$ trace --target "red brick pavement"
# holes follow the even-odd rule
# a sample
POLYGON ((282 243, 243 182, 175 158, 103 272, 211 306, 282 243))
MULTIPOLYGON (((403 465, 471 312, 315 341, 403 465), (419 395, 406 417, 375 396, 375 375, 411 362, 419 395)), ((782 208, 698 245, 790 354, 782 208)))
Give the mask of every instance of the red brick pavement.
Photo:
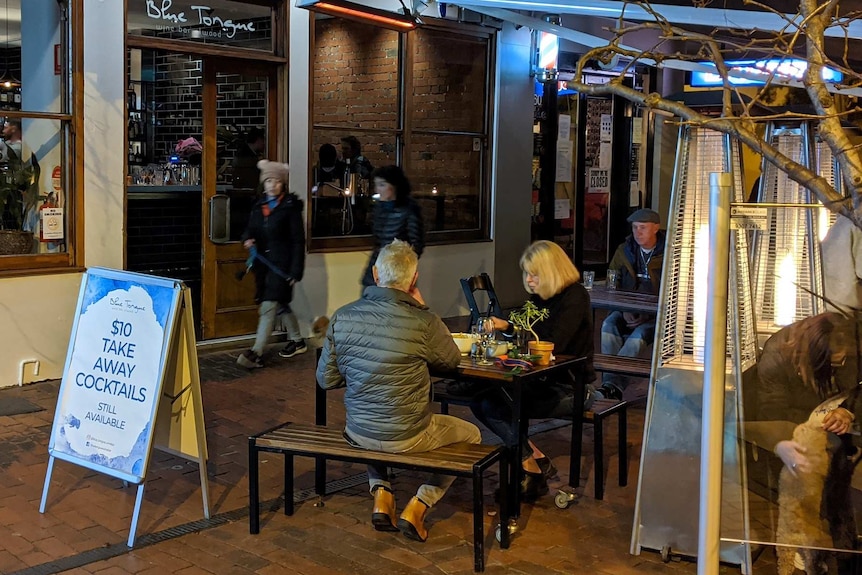
MULTIPOLYGON (((235 511, 232 521, 130 550, 125 548, 136 490, 112 478, 57 460, 46 513, 37 513, 47 462, 47 447, 58 387, 57 381, 0 390, 0 398, 22 397, 45 408, 37 413, 0 417, 0 573, 52 573, 51 560, 68 567, 68 560, 93 549, 116 550, 113 558, 83 564, 63 573, 134 574, 366 574, 437 573, 472 573, 470 486, 460 479, 429 516, 431 537, 422 545, 397 534, 375 532, 369 524, 371 505, 360 467, 333 462, 328 465, 328 481, 352 477, 354 486, 327 497, 322 508, 308 501, 299 505, 293 518, 265 508, 260 535, 249 535, 247 516, 247 436, 286 420, 313 421, 313 353, 282 361, 272 352, 269 367, 249 373, 234 367, 235 351, 200 355, 208 449, 211 506, 214 516, 235 511)), ((644 407, 629 409, 630 486, 616 486, 615 424, 606 426, 609 460, 604 502, 592 499, 591 430, 587 429, 581 491, 586 494, 567 510, 557 510, 550 495, 524 509, 519 532, 508 550, 500 550, 493 537, 494 516, 486 517, 486 573, 696 573, 692 561, 662 562, 658 554, 647 550, 638 557, 628 554, 631 531, 644 407)), ((138 538, 203 519, 197 465, 157 451, 152 459, 138 527, 138 538)), ((538 436, 538 442, 553 458, 561 472, 560 483, 566 482, 569 429, 564 427, 538 436)), ((279 496, 281 483, 281 457, 264 455, 261 470, 261 497, 268 500, 279 496)), ((394 488, 402 505, 419 484, 419 476, 405 473, 396 478, 394 488)), ((309 489, 313 486, 312 461, 298 458, 296 489, 309 489)), ((341 392, 328 394, 331 425, 344 423, 341 392)), ((492 486, 486 488, 488 509, 493 511, 492 486)), ((468 411, 455 407, 452 413, 468 417, 468 411)), ((722 567, 723 573, 739 572, 735 567, 722 567)))

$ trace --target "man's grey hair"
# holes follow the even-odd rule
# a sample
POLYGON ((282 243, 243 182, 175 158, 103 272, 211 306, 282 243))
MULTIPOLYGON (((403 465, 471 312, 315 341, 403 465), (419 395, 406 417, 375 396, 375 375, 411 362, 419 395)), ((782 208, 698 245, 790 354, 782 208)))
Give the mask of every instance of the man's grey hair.
POLYGON ((418 266, 418 257, 409 243, 396 239, 381 249, 375 263, 379 287, 388 287, 408 291, 411 285, 418 266))

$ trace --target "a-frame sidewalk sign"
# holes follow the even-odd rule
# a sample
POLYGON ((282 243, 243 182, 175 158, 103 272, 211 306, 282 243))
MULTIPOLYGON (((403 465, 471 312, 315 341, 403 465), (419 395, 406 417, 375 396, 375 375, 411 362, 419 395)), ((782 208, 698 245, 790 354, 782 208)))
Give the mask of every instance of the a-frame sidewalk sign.
POLYGON ((204 516, 210 517, 206 463, 207 454, 200 381, 190 291, 181 281, 112 269, 90 268, 83 276, 48 448, 49 459, 39 511, 44 514, 55 460, 60 459, 137 485, 137 493, 127 546, 133 547, 152 447, 198 462, 199 467, 204 516))

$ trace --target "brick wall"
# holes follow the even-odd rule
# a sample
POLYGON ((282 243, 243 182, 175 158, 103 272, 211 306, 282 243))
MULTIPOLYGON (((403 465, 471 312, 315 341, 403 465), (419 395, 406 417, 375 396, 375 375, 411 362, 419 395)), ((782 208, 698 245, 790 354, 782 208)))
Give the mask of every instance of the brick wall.
MULTIPOLYGON (((424 213, 428 230, 476 229, 479 225, 479 198, 483 183, 482 162, 485 152, 485 113, 488 40, 469 37, 458 37, 449 32, 420 29, 412 33, 413 48, 403 65, 412 67, 412 101, 405 113, 411 116, 413 133, 406 136, 403 163, 424 213), (427 131, 452 131, 477 133, 476 137, 469 135, 428 134, 427 131), (474 152, 474 139, 480 149, 474 152)), ((334 18, 315 21, 315 48, 313 56, 313 124, 327 126, 313 129, 311 163, 318 161, 316 152, 324 142, 339 146, 340 136, 355 134, 362 142, 364 155, 376 166, 396 163, 398 146, 403 142, 396 129, 402 125, 399 119, 399 36, 394 32, 334 18), (392 130, 391 134, 362 131, 365 129, 392 130)))
MULTIPOLYGON (((190 55, 158 53, 154 59, 154 99, 157 106, 155 112, 155 150, 151 159, 157 163, 166 162, 177 141, 193 136, 202 142, 202 94, 203 88, 202 61, 190 55)), ((258 77, 227 74, 218 74, 217 79, 217 121, 219 126, 228 128, 236 134, 242 134, 254 127, 266 128, 266 80, 258 77)), ((230 160, 237 142, 222 142, 221 161, 230 160)), ((219 172, 219 182, 230 182, 230 167, 219 172)))

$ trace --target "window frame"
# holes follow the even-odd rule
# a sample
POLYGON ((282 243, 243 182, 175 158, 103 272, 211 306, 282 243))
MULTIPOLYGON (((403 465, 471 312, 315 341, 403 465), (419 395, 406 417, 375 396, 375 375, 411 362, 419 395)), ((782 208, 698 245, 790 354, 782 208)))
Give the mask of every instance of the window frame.
POLYGON ((66 249, 63 253, 9 255, 0 257, 0 277, 31 276, 82 271, 84 259, 84 230, 82 213, 84 209, 83 186, 84 163, 83 154, 83 100, 83 0, 70 0, 66 3, 67 23, 60 30, 61 51, 61 70, 68 70, 61 77, 61 93, 63 97, 62 112, 4 111, 5 116, 18 119, 46 119, 60 122, 60 133, 66 133, 66 146, 60 151, 64 158, 62 178, 68 193, 67 212, 64 216, 66 228, 66 249))
MULTIPOLYGON (((349 127, 314 123, 315 90, 313 81, 309 78, 309 125, 308 144, 309 150, 308 181, 312 182, 316 154, 311 153, 315 130, 337 130, 346 131, 361 138, 361 134, 394 134, 396 141, 396 163, 403 168, 409 177, 411 172, 409 148, 415 135, 428 136, 442 135, 467 136, 480 139, 482 143, 479 201, 478 228, 468 230, 426 231, 426 245, 441 245, 490 241, 492 148, 493 138, 492 112, 496 86, 493 80, 496 76, 496 29, 483 27, 423 16, 424 24, 422 29, 473 37, 487 41, 485 72, 485 101, 481 132, 421 129, 413 128, 413 58, 415 54, 415 32, 399 32, 397 93, 398 125, 393 129, 349 127)), ((307 210, 306 218, 309 253, 329 253, 365 250, 373 248, 374 240, 372 235, 313 237, 312 232, 312 210, 307 210)), ((316 19, 312 18, 310 24, 309 70, 314 70, 316 27, 316 19)), ((306 197, 310 202, 310 191, 306 197)))

